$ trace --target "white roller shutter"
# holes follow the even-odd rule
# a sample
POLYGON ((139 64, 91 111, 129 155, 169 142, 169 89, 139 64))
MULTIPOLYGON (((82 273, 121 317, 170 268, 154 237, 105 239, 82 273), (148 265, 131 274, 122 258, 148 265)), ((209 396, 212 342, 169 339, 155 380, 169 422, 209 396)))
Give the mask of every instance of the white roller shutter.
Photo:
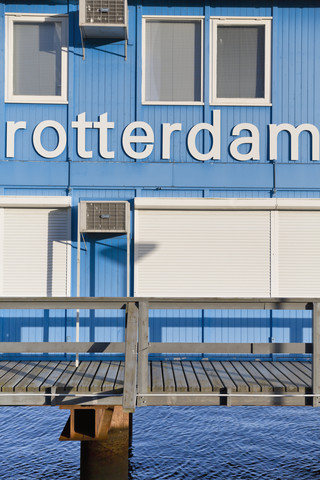
POLYGON ((280 211, 278 214, 278 256, 279 296, 306 297, 320 297, 320 211, 280 211))
POLYGON ((2 244, 2 272, 0 271, 2 278, 2 296, 69 296, 70 270, 69 266, 70 256, 70 209, 64 208, 3 208, 2 213, 3 230, 0 240, 2 244))
POLYGON ((158 199, 136 199, 135 204, 135 296, 204 297, 320 297, 320 199, 158 199))
POLYGON ((135 295, 140 296, 223 297, 265 297, 270 295, 270 211, 236 211, 196 210, 159 210, 135 210, 135 295))

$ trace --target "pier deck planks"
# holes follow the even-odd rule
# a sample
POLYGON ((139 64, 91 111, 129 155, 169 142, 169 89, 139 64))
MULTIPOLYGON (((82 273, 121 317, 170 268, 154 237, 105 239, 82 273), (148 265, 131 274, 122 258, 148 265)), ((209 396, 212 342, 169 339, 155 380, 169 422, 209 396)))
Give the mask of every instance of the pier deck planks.
MULTIPOLYGON (((187 404, 191 405, 206 404, 219 405, 219 395, 234 394, 231 398, 231 404, 253 404, 301 405, 305 404, 304 394, 310 394, 312 386, 310 361, 297 362, 283 361, 246 361, 173 360, 149 361, 148 392, 141 392, 142 397, 146 393, 149 400, 152 393, 155 399, 148 404, 187 404), (272 404, 270 398, 266 401, 266 394, 289 394, 284 401, 278 398, 272 404), (186 403, 176 401, 177 398, 184 398, 186 403)), ((118 396, 123 394, 124 376, 125 365, 123 361, 82 361, 76 369, 74 362, 66 361, 0 361, 0 404, 15 404, 9 399, 21 395, 20 406, 28 402, 23 403, 23 393, 49 392, 75 394, 81 398, 81 394, 108 394, 110 405, 112 395, 118 396), (13 396, 3 401, 9 393, 13 396)))

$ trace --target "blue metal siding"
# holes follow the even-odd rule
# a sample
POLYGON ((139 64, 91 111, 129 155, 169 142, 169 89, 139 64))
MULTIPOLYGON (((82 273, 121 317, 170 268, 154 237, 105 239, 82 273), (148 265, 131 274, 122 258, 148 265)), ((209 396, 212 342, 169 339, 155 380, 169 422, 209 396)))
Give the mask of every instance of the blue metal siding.
MULTIPOLYGON (((0 136, 0 151, 1 159, 5 159, 5 140, 4 136, 5 114, 4 93, 5 85, 5 70, 3 67, 0 71, 0 116, 2 124, 3 125, 1 130, 2 134, 0 136)), ((4 3, 0 3, 0 37, 1 41, 0 56, 0 64, 4 66, 5 64, 5 47, 4 49, 5 41, 5 7, 4 3)))
MULTIPOLYGON (((67 130, 67 106, 63 105, 45 105, 28 104, 24 105, 18 104, 6 104, 6 121, 26 121, 26 130, 17 130, 15 144, 15 158, 23 161, 38 160, 44 160, 34 149, 32 142, 32 135, 35 128, 42 121, 50 119, 58 122, 67 130)), ((45 149, 50 150, 54 150, 57 144, 57 133, 52 129, 46 128, 41 135, 42 144, 45 149)), ((62 154, 54 159, 56 161, 67 161, 67 148, 62 154)))
POLYGON ((10 187, 4 189, 4 194, 6 195, 21 196, 29 196, 27 195, 34 196, 65 196, 66 194, 66 189, 61 189, 53 187, 47 188, 49 187, 40 188, 42 189, 24 188, 10 188, 10 187))
MULTIPOLYGON (((319 90, 315 84, 320 72, 320 60, 317 49, 320 39, 319 26, 320 16, 319 8, 310 8, 274 8, 273 25, 273 95, 272 118, 273 123, 289 123, 296 125, 303 123, 311 123, 320 126, 320 103, 319 90)), ((310 163, 310 140, 308 134, 303 134, 300 139, 299 162, 310 163)), ((278 148, 278 161, 288 163, 289 151, 288 138, 286 134, 279 137, 278 148)))
MULTIPOLYGON (((69 13, 69 105, 32 105, 10 104, 2 105, 4 121, 26 120, 28 129, 17 132, 15 158, 19 160, 42 160, 32 147, 31 135, 36 124, 45 119, 56 120, 64 126, 68 135, 68 150, 55 160, 82 160, 76 153, 76 131, 70 127, 78 113, 86 112, 87 121, 97 121, 100 114, 107 112, 109 121, 115 122, 115 128, 109 132, 111 148, 115 151, 115 162, 134 162, 122 151, 121 136, 126 125, 136 120, 145 121, 151 125, 155 134, 155 147, 147 161, 166 163, 161 158, 161 123, 182 122, 182 131, 172 135, 172 151, 171 162, 189 162, 198 163, 187 151, 185 143, 186 134, 194 124, 205 121, 211 124, 213 107, 209 105, 209 73, 210 55, 209 40, 210 16, 272 16, 273 37, 272 76, 272 107, 217 107, 221 110, 222 152, 220 163, 239 163, 230 156, 228 146, 233 139, 230 133, 233 126, 243 122, 253 123, 259 128, 261 157, 259 164, 267 162, 268 145, 267 124, 288 122, 294 125, 307 122, 319 125, 320 113, 319 93, 316 84, 320 67, 320 60, 315 47, 320 41, 318 24, 320 12, 318 8, 282 8, 275 6, 271 8, 216 7, 206 8, 191 6, 141 6, 129 5, 129 39, 127 60, 124 59, 124 41, 108 42, 86 39, 84 61, 78 24, 78 14, 75 5, 19 5, 11 4, 6 8, 6 12, 41 13, 69 13), (204 58, 205 106, 141 106, 141 55, 142 15, 165 15, 205 16, 204 58)), ((98 150, 98 132, 96 128, 86 132, 87 150, 93 150, 92 161, 111 162, 100 157, 98 150)), ((300 162, 310 163, 310 141, 307 134, 302 134, 300 144, 300 162)), ((279 162, 288 163, 289 154, 287 133, 279 136, 279 162)), ((55 146, 56 135, 50 128, 43 133, 43 145, 49 149, 55 146)), ((4 157, 4 140, 2 135, 0 146, 4 157)), ((2 38, 4 43, 5 30, 2 17, 2 38)), ((207 138, 204 145, 210 144, 207 138)))
MULTIPOLYGON (((317 83, 320 73, 320 58, 316 51, 320 40, 320 7, 310 7, 266 6, 264 2, 257 2, 254 8, 234 2, 234 6, 197 5, 193 2, 150 2, 146 5, 129 1, 129 35, 127 60, 123 41, 86 40, 83 52, 78 24, 78 6, 76 2, 62 2, 57 5, 43 4, 1 4, 0 17, 1 44, 0 61, 4 66, 4 12, 44 13, 69 14, 69 105, 4 104, 4 68, 0 76, 0 112, 2 124, 0 139, 1 195, 70 195, 72 199, 72 295, 76 295, 76 235, 77 205, 79 200, 128 200, 132 203, 133 197, 218 197, 267 198, 273 195, 273 168, 268 159, 268 124, 288 122, 297 125, 306 122, 320 126, 320 93, 317 83), (204 16, 204 106, 154 106, 141 104, 141 40, 143 15, 183 15, 204 16), (209 30, 211 16, 272 16, 272 107, 216 107, 209 105, 210 61, 209 30), (200 162, 191 157, 186 148, 186 135, 194 124, 212 121, 212 111, 221 109, 221 160, 200 162), (109 121, 114 122, 115 128, 109 132, 110 148, 116 153, 113 160, 104 160, 98 153, 98 133, 97 129, 86 132, 86 148, 93 151, 93 159, 83 160, 76 152, 76 133, 71 124, 81 112, 86 112, 86 121, 97 121, 99 115, 107 112, 109 121), (54 160, 44 159, 37 155, 32 145, 32 131, 38 123, 46 119, 57 120, 67 131, 68 146, 63 154, 54 160), (145 121, 153 127, 156 146, 148 159, 135 161, 124 154, 121 144, 122 131, 127 125, 136 120, 145 121), (241 122, 250 122, 260 129, 260 161, 238 162, 229 155, 232 127, 241 122), (27 130, 17 132, 14 160, 5 159, 5 121, 27 121, 27 130), (182 131, 172 134, 171 161, 161 160, 161 125, 165 123, 182 122, 182 131)), ((310 312, 212 311, 157 311, 151 313, 150 330, 151 341, 208 341, 239 342, 298 341, 311 341, 310 312)), ((81 295, 122 296, 126 294, 126 238, 95 239, 87 234, 86 245, 81 241, 81 295)), ((0 340, 52 340, 75 340, 75 312, 3 311, 1 315, 0 340)), ((310 140, 305 132, 301 135, 299 163, 289 161, 288 135, 279 134, 278 161, 276 168, 276 196, 291 198, 320 198, 320 164, 310 160, 310 140)), ((124 340, 124 313, 116 311, 85 312, 81 313, 81 340, 124 340)), ((56 133, 47 129, 42 138, 44 148, 53 149, 56 143, 56 133)), ((211 142, 209 136, 199 136, 199 147, 209 150, 211 142)))

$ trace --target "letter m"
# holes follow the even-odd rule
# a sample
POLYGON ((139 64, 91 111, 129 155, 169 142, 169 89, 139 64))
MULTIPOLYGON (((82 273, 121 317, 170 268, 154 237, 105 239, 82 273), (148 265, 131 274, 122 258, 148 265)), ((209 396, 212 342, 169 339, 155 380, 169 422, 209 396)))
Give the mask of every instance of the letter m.
POLYGON ((270 160, 277 160, 277 154, 278 146, 277 141, 279 132, 283 131, 287 131, 290 135, 291 141, 291 160, 298 160, 299 154, 299 136, 302 131, 307 131, 311 134, 312 146, 312 160, 320 160, 319 145, 319 131, 317 127, 311 124, 302 124, 296 127, 290 124, 284 123, 279 125, 271 124, 269 125, 270 143, 270 160))

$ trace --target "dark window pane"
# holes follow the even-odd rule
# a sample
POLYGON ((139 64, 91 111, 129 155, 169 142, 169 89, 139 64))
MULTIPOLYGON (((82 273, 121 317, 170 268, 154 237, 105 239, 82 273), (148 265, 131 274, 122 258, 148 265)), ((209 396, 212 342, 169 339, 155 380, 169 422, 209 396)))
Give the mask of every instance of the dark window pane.
POLYGON ((265 92, 264 78, 265 76, 265 26, 219 26, 217 30, 217 98, 264 98, 265 92))

